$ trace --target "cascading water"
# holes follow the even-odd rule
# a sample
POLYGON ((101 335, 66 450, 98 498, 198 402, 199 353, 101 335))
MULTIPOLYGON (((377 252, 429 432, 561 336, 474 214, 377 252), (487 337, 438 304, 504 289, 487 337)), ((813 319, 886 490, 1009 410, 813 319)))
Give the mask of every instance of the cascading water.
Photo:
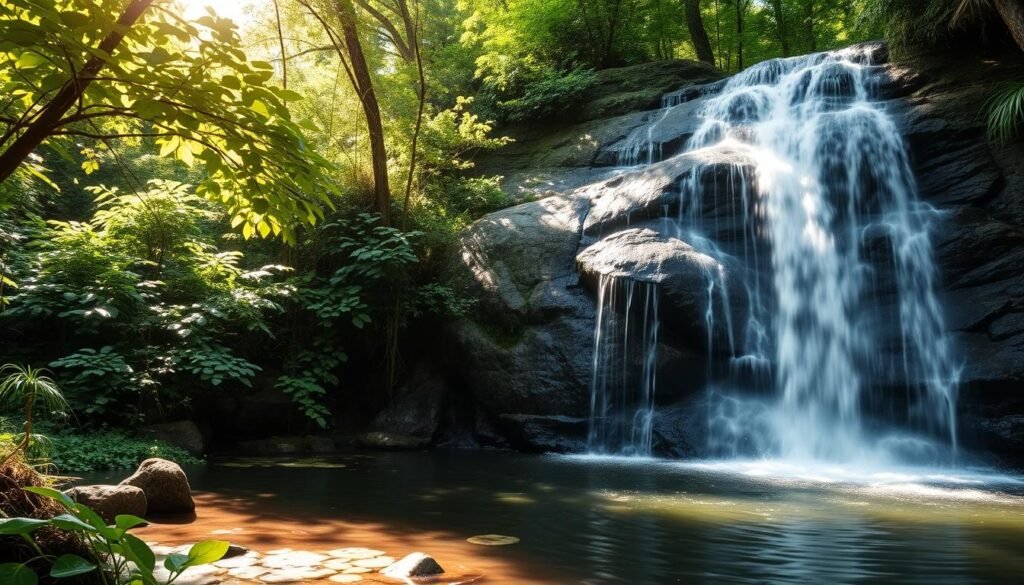
MULTIPOLYGON (((958 371, 945 327, 927 226, 935 211, 917 200, 916 187, 901 136, 873 91, 882 68, 872 65, 870 49, 855 49, 763 62, 729 79, 715 96, 704 98, 700 123, 687 144, 687 152, 727 148, 744 154, 730 171, 733 180, 709 184, 700 170, 691 173, 680 183, 678 213, 665 219, 674 236, 717 258, 731 257, 746 267, 742 280, 749 302, 728 356, 712 355, 711 360, 727 360, 726 373, 708 381, 709 455, 750 455, 847 461, 888 456, 921 459, 926 451, 935 458, 943 445, 956 448, 955 409, 958 371)), ((609 424, 609 372, 605 364, 613 350, 612 321, 630 318, 615 316, 604 281, 596 335, 593 402, 592 448, 610 434, 627 432, 609 424)), ((620 152, 622 165, 653 164, 662 159, 662 145, 653 139, 657 125, 685 100, 682 94, 670 94, 651 123, 635 131, 620 152)), ((648 402, 623 420, 651 417, 655 344, 642 361, 650 371, 651 385, 635 376, 615 383, 638 388, 648 402)), ((657 310, 640 318, 657 322, 657 310)), ((708 332, 716 329, 709 311, 708 332)), ((656 298, 656 289, 642 293, 656 298)))
POLYGON ((657 348, 659 331, 659 293, 656 285, 603 275, 599 283, 597 324, 595 334, 588 447, 593 452, 632 455, 650 455, 651 451, 656 375, 657 348))

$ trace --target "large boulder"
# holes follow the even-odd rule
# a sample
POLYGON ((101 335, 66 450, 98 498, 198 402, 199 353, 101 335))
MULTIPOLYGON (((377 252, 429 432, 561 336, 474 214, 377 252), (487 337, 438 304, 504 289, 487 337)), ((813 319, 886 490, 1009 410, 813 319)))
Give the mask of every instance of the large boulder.
POLYGON ((662 320, 675 329, 677 336, 707 350, 729 351, 728 340, 735 338, 737 332, 728 330, 728 324, 741 324, 745 322, 746 304, 745 290, 724 263, 696 249, 684 241, 645 228, 624 230, 607 237, 585 249, 577 257, 580 272, 591 287, 595 287, 601 278, 657 284, 660 292, 662 320), (709 333, 715 347, 707 348, 709 333), (708 314, 713 315, 711 332, 708 323, 708 314))
POLYGON ((574 261, 589 200, 577 191, 562 195, 520 205, 485 216, 463 234, 458 259, 454 264, 455 277, 471 296, 479 300, 474 313, 450 327, 458 359, 451 370, 461 373, 460 385, 467 391, 473 403, 483 412, 480 419, 493 421, 520 441, 531 434, 531 427, 516 417, 501 419, 505 415, 553 416, 586 416, 594 313, 593 304, 578 284, 574 261))
POLYGON ((446 380, 425 364, 420 364, 409 381, 398 390, 391 404, 373 420, 364 434, 359 437, 359 443, 366 447, 389 449, 420 449, 430 446, 438 437, 448 398, 449 390, 446 380))
POLYGON ((140 428, 136 433, 141 437, 159 440, 182 448, 194 455, 198 456, 204 454, 204 440, 202 434, 193 421, 179 421, 145 426, 140 428))
POLYGON ((674 156, 664 161, 625 172, 581 190, 591 200, 591 208, 584 223, 584 234, 597 237, 646 220, 669 217, 674 218, 684 213, 702 219, 704 224, 717 230, 705 235, 726 242, 742 238, 745 233, 745 217, 753 212, 756 175, 751 149, 740 145, 724 144, 674 156), (700 192, 699 200, 694 191, 700 192))
POLYGON ((134 474, 122 481, 119 485, 136 487, 144 491, 150 513, 165 513, 172 514, 193 512, 196 507, 191 495, 191 489, 186 475, 180 466, 173 462, 158 458, 150 458, 142 462, 134 474))
POLYGON ((99 515, 106 522, 113 523, 117 515, 131 515, 143 517, 147 514, 148 504, 146 495, 141 488, 130 485, 86 485, 84 486, 77 486, 65 491, 66 495, 76 502, 86 505, 99 515))

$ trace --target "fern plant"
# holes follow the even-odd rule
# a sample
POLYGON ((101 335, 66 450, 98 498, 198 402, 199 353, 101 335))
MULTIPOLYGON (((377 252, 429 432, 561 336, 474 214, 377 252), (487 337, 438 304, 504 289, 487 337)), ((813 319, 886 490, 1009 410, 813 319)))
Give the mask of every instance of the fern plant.
POLYGON ((988 131, 991 139, 1000 142, 1007 142, 1016 136, 1020 126, 1024 119, 1024 82, 1005 87, 990 98, 986 106, 988 114, 988 131))

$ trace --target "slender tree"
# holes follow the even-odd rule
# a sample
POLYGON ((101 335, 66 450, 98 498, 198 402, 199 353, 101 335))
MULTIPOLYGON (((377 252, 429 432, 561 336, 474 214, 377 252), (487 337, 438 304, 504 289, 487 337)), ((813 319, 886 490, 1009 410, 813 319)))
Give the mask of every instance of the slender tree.
POLYGON ((745 17, 751 0, 735 0, 736 24, 737 46, 737 70, 744 70, 743 52, 744 50, 744 33, 745 17))
POLYGON ((685 17, 691 40, 694 46, 698 59, 711 65, 715 65, 715 58, 709 38, 705 29, 701 13, 700 0, 685 0, 685 17))
POLYGON ((816 15, 815 4, 816 0, 804 0, 804 18, 803 22, 804 26, 805 34, 808 44, 808 52, 815 52, 817 49, 816 36, 814 23, 816 15))
POLYGON ((790 47, 785 14, 785 0, 770 0, 772 12, 772 19, 774 20, 776 32, 780 44, 783 58, 791 55, 791 47, 790 47))

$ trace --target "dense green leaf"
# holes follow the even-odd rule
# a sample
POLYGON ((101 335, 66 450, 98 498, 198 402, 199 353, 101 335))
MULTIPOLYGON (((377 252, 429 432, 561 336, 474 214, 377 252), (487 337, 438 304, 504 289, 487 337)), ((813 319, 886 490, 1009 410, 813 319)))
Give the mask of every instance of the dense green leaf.
POLYGON ((77 555, 71 554, 63 554, 54 561, 51 569, 50 576, 59 579, 69 578, 91 572, 97 568, 96 565, 77 555))

